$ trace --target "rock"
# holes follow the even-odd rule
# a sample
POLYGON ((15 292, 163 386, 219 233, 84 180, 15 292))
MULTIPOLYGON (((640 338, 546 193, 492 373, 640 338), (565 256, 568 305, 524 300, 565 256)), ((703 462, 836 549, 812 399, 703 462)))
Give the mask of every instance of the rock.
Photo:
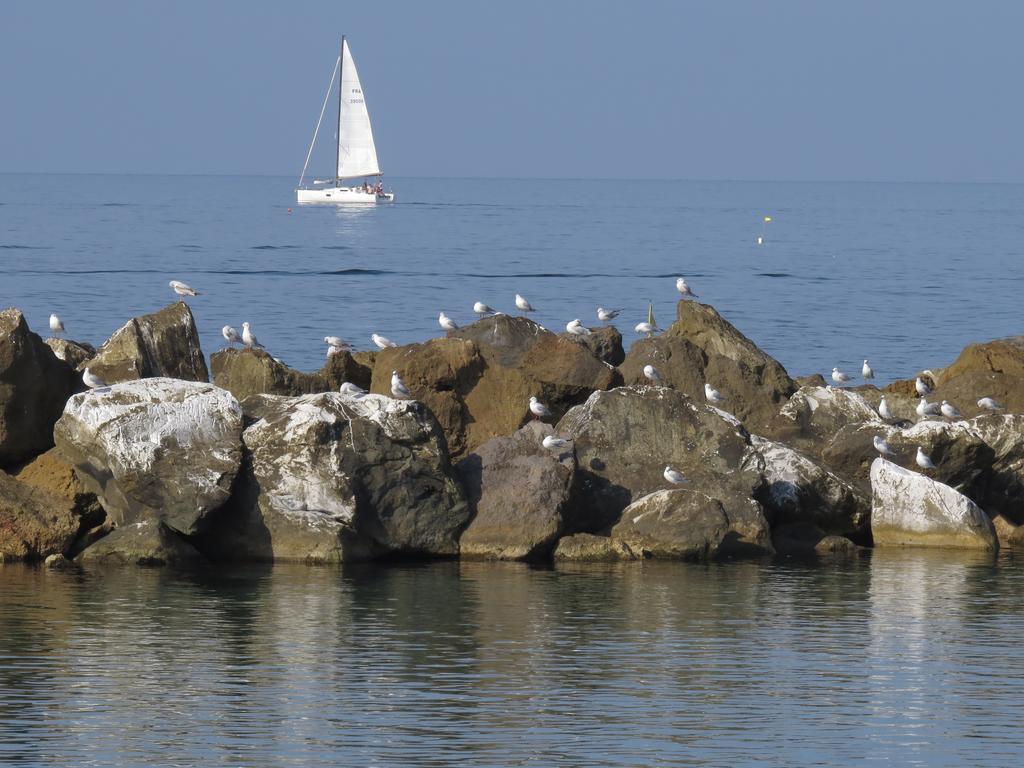
POLYGON ((553 555, 555 561, 594 562, 610 562, 635 560, 639 557, 621 540, 585 533, 580 533, 560 538, 553 555))
POLYGON ((963 422, 948 422, 926 419, 904 430, 880 422, 842 427, 824 449, 821 456, 826 465, 839 475, 863 487, 868 487, 871 464, 878 455, 872 444, 875 435, 881 435, 897 455, 892 459, 900 464, 913 468, 918 445, 931 457, 937 467, 930 476, 939 481, 968 492, 993 464, 993 450, 963 422))
POLYGON ((1008 546, 1014 548, 1019 548, 1024 547, 1024 526, 1017 526, 1009 535, 1006 541, 1008 546))
POLYGON ((241 484, 230 504, 213 517, 198 540, 199 547, 215 558, 331 562, 358 560, 392 553, 449 556, 458 554, 458 535, 468 520, 468 507, 452 475, 443 437, 435 419, 421 403, 371 395, 356 399, 334 392, 289 398, 262 394, 246 401, 261 418, 245 430, 243 439, 250 456, 241 484))
POLYGON ((77 557, 77 562, 89 566, 123 566, 133 564, 143 566, 189 566, 204 563, 204 558, 193 545, 158 520, 150 518, 118 527, 109 534, 87 548, 77 557))
POLYGON ((748 510, 740 516, 732 516, 720 501, 696 490, 677 489, 657 491, 641 498, 627 507, 611 532, 612 538, 623 542, 630 550, 651 558, 666 559, 699 560, 723 556, 758 556, 772 553, 769 527, 754 499, 747 499, 748 510))
POLYGON ((994 527, 986 514, 972 501, 948 486, 878 457, 871 465, 872 507, 872 531, 875 547, 900 546, 975 548, 997 551, 998 543, 994 527))
POLYGON ((622 335, 615 326, 608 325, 591 328, 590 336, 576 336, 566 332, 559 334, 559 337, 584 345, 594 356, 610 365, 615 366, 622 364, 625 358, 622 335))
POLYGON ((494 438, 476 449, 459 463, 458 470, 473 516, 460 538, 460 557, 468 558, 519 560, 547 557, 566 529, 565 515, 569 503, 575 460, 571 446, 560 454, 541 446, 542 439, 553 432, 551 426, 531 421, 512 436, 494 438))
POLYGON ((63 338, 47 338, 44 343, 51 348, 57 358, 67 363, 71 368, 76 369, 96 354, 96 348, 89 344, 82 342, 78 342, 63 338))
POLYGON ((997 538, 1001 547, 1006 547, 1013 546, 1014 533, 1020 526, 1011 521, 1001 514, 998 514, 991 518, 997 538))
POLYGON ((56 357, 51 349, 35 334, 30 331, 22 313, 16 309, 7 309, 0 313, 0 466, 10 466, 28 459, 53 446, 53 427, 74 387, 75 374, 67 364, 56 357))
POLYGON ((966 428, 992 450, 991 465, 970 487, 968 495, 992 516, 1003 515, 1014 524, 1024 523, 1024 415, 1017 414, 993 413, 964 422, 966 428))
POLYGON ((644 365, 653 364, 662 375, 667 385, 703 403, 705 381, 726 396, 723 408, 736 416, 751 428, 760 429, 771 421, 779 407, 797 387, 780 364, 765 353, 708 305, 692 301, 679 301, 676 322, 661 336, 640 340, 633 345, 620 368, 626 384, 647 384, 643 374, 644 365))
POLYGON ((71 503, 52 494, 19 481, 4 472, 0 472, 0 557, 4 560, 38 560, 53 554, 62 554, 69 551, 80 531, 80 520, 71 503))
POLYGON ((133 318, 113 334, 81 368, 87 367, 110 385, 117 382, 154 377, 166 377, 199 382, 208 382, 209 375, 194 318, 187 304, 177 301, 155 313, 133 318))
POLYGON ((72 568, 74 567, 74 563, 62 554, 56 553, 46 557, 43 564, 48 568, 56 570, 62 570, 72 568))
POLYGON ((811 387, 820 388, 825 388, 828 384, 824 376, 818 373, 802 376, 794 377, 794 383, 797 388, 811 387))
POLYGON ((53 448, 17 469, 13 474, 18 480, 32 487, 41 489, 71 503, 75 512, 81 518, 83 527, 90 528, 102 522, 105 517, 105 513, 95 494, 89 491, 77 475, 73 467, 63 459, 57 449, 53 448))
POLYGON ((850 389, 827 386, 823 387, 803 387, 796 391, 773 419, 767 430, 767 434, 775 439, 812 455, 820 455, 823 448, 839 430, 850 425, 872 424, 881 426, 885 424, 866 399, 860 394, 850 389))
POLYGON ((774 546, 777 553, 784 556, 805 557, 828 555, 854 555, 858 553, 858 546, 846 537, 827 534, 815 525, 808 523, 796 523, 772 528, 774 546))
POLYGON ((938 380, 934 395, 928 399, 948 400, 956 405, 967 418, 985 413, 977 405, 977 400, 982 397, 992 397, 1006 407, 1009 412, 1024 413, 1024 335, 1009 338, 968 345, 950 366, 937 372, 938 380))
POLYGON ((356 361, 350 353, 344 352, 328 358, 323 368, 315 373, 303 373, 284 365, 263 350, 230 348, 211 354, 211 364, 214 385, 230 391, 240 402, 253 395, 266 394, 293 396, 322 392, 337 391, 342 382, 348 381, 365 389, 370 386, 370 368, 356 361))
POLYGON ((858 553, 858 545, 849 539, 841 536, 833 535, 828 535, 821 539, 815 546, 815 552, 820 555, 832 554, 839 555, 854 555, 858 553))
POLYGON ((87 489, 95 493, 117 527, 149 519, 162 521, 167 527, 187 535, 195 533, 201 520, 227 501, 241 461, 242 410, 230 393, 211 385, 166 378, 155 378, 121 383, 71 398, 54 430, 59 453, 72 464, 87 489))
POLYGON ((593 393, 586 403, 571 410, 557 425, 556 434, 575 440, 577 463, 571 531, 600 532, 614 524, 629 504, 668 485, 662 475, 665 465, 671 465, 689 478, 691 488, 720 501, 729 520, 749 519, 755 529, 763 519, 758 504, 750 504, 753 492, 763 480, 758 472, 745 470, 742 465, 750 449, 749 436, 740 423, 728 414, 693 400, 678 392, 662 387, 627 387, 593 393))
POLYGON ((827 533, 853 537, 866 543, 870 540, 870 525, 871 503, 869 495, 862 489, 843 479, 814 460, 784 445, 751 435, 751 448, 743 464, 748 470, 761 473, 766 481, 755 491, 755 497, 762 505, 773 530, 778 526, 801 523, 819 526, 823 536, 827 533))

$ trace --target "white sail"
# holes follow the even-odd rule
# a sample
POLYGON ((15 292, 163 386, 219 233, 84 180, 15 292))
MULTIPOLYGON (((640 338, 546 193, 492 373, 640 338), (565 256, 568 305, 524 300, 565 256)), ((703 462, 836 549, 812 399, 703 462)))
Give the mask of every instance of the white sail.
POLYGON ((346 39, 342 46, 338 141, 338 153, 337 178, 342 179, 381 174, 380 170, 367 108, 359 77, 346 39))

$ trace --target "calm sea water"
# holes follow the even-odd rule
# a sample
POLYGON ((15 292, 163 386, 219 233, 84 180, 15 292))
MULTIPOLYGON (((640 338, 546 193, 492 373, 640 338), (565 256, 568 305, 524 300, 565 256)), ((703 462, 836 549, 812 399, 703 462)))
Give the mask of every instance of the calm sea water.
POLYGON ((1024 670, 1020 640, 1024 632, 1024 569, 1018 560, 906 551, 817 566, 777 563, 657 564, 542 570, 515 564, 434 563, 336 569, 297 566, 202 574, 135 568, 77 574, 16 565, 0 566, 0 763, 32 765, 286 766, 355 765, 379 766, 524 765, 538 766, 1019 765, 1024 757, 1024 670))
POLYGON ((261 177, 0 175, 0 304, 22 307, 34 328, 44 332, 49 312, 60 312, 72 337, 98 344, 132 315, 155 310, 173 299, 167 280, 183 279, 205 294, 192 302, 208 353, 221 347, 220 326, 250 320, 261 341, 277 356, 303 369, 322 365, 325 334, 340 335, 363 347, 375 331, 404 344, 438 334, 437 312, 444 309, 458 322, 470 322, 475 299, 511 311, 515 292, 525 294, 539 309, 536 319, 557 331, 576 317, 596 325, 596 306, 622 307, 627 339, 651 300, 663 325, 674 317, 674 276, 686 274, 699 294, 796 374, 855 367, 867 356, 883 381, 949 362, 968 342, 1021 333, 1020 297, 1024 282, 1024 185, 393 179, 398 203, 344 208, 294 205, 292 178, 261 177), (756 246, 764 215, 772 215, 765 246, 756 246))

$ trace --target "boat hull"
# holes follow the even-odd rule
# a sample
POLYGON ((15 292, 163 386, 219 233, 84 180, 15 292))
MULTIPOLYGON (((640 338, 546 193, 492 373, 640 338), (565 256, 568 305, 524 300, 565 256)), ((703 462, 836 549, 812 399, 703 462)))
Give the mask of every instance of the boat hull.
POLYGON ((325 188, 301 189, 296 190, 298 203, 366 203, 389 202, 394 200, 394 193, 378 193, 372 190, 367 191, 360 187, 323 187, 325 188))

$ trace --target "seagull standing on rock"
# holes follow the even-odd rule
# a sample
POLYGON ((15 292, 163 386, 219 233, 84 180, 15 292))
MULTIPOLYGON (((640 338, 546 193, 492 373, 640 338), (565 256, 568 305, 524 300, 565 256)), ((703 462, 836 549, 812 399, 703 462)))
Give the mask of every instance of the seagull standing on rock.
POLYGON ((991 397, 983 397, 977 401, 977 406, 984 410, 991 411, 995 411, 1004 409, 1004 406, 999 403, 991 397))
POLYGON ((569 445, 569 441, 552 435, 547 435, 542 441, 543 447, 552 450, 561 450, 565 448, 569 445))
POLYGON ((252 333, 250 323, 246 320, 242 325, 242 340, 246 347, 253 348, 264 348, 262 344, 258 340, 256 336, 252 333))
POLYGON ((943 400, 940 407, 942 415, 950 419, 960 419, 962 416, 961 412, 954 406, 947 401, 943 400))
POLYGON ((620 309, 606 309, 602 307, 597 307, 597 316, 600 321, 606 323, 616 318, 622 310, 620 309))
POLYGON ((485 303, 478 301, 474 303, 473 310, 478 316, 482 317, 489 314, 499 314, 485 303))
POLYGON ((458 325, 442 311, 441 311, 438 318, 438 322, 441 328, 449 335, 452 331, 458 330, 458 325))
POLYGON ((709 402, 716 405, 722 403, 725 399, 718 390, 714 389, 709 383, 705 383, 704 388, 706 400, 709 402))
POLYGON ((895 453, 881 436, 875 435, 873 438, 873 446, 878 453, 882 455, 895 456, 895 453))
POLYGON ((83 372, 82 378, 86 386, 92 389, 104 388, 108 386, 104 380, 90 371, 88 367, 86 367, 83 372))
POLYGON ((391 382, 391 392, 394 397, 402 399, 412 399, 413 395, 400 376, 397 371, 393 371, 391 382))
POLYGON ((350 382, 343 382, 339 388, 339 392, 344 395, 350 396, 357 399, 367 394, 366 390, 350 382))
POLYGON ((194 289, 190 286, 178 280, 172 280, 168 283, 172 289, 179 297, 181 302, 184 303, 184 296, 196 296, 200 295, 199 292, 194 289))
POLYGON ((230 346, 236 343, 242 343, 242 339, 235 328, 229 325, 225 325, 222 329, 222 335, 228 344, 230 346))
POLYGON ((643 373, 646 378, 659 386, 663 384, 663 379, 661 373, 652 365, 648 364, 643 367, 643 373))
POLYGON ((566 331, 575 336, 588 336, 593 334, 588 328, 582 326, 580 319, 575 319, 566 324, 566 331))
POLYGON ((878 408, 878 412, 881 417, 886 420, 893 420, 894 417, 884 395, 882 396, 878 408))
POLYGON ((831 377, 834 382, 838 384, 842 384, 848 382, 851 377, 847 374, 841 371, 835 366, 832 370, 831 377))
POLYGON ((531 413, 535 418, 542 419, 551 417, 551 411, 544 403, 540 402, 536 396, 530 396, 529 409, 531 413))
POLYGON ((924 453, 923 449, 919 445, 915 458, 917 465, 923 469, 929 470, 930 469, 936 469, 936 466, 930 457, 924 453))
POLYGON ((375 333, 371 335, 372 342, 381 350, 398 347, 398 345, 385 337, 375 333))
POLYGON ((55 334, 60 334, 65 332, 64 324, 57 314, 51 313, 49 320, 49 330, 55 334))
POLYGON ((692 290, 683 277, 678 277, 676 281, 676 288, 682 297, 699 298, 692 290))
POLYGON ((915 380, 915 388, 919 396, 923 397, 931 392, 931 386, 919 376, 915 380))
POLYGON ((519 294, 515 294, 515 305, 520 311, 527 313, 535 311, 534 307, 524 297, 519 294))
POLYGON ((942 412, 939 404, 933 403, 929 403, 926 398, 922 396, 915 410, 918 416, 922 418, 928 415, 938 415, 942 412))
POLYGON ((647 322, 642 322, 637 324, 634 329, 637 334, 645 334, 650 338, 654 332, 658 330, 656 324, 647 322))
POLYGON ((687 482, 685 476, 680 472, 670 466, 666 466, 663 472, 664 479, 671 484, 676 485, 682 484, 687 482))
POLYGON ((336 336, 325 336, 323 340, 329 347, 334 347, 339 348, 342 350, 351 350, 351 344, 336 336))
POLYGON ((872 380, 875 378, 873 369, 871 367, 867 359, 864 359, 861 371, 862 373, 862 377, 866 380, 872 380))

